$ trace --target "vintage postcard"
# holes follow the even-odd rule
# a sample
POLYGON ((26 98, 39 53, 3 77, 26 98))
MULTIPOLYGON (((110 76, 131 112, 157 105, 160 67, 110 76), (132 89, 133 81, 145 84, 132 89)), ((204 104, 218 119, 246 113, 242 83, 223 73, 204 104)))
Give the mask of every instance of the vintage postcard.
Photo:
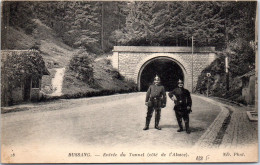
POLYGON ((258 68, 257 64, 258 56, 258 5, 257 1, 2 1, 1 24, 1 163, 189 163, 258 162, 258 68))

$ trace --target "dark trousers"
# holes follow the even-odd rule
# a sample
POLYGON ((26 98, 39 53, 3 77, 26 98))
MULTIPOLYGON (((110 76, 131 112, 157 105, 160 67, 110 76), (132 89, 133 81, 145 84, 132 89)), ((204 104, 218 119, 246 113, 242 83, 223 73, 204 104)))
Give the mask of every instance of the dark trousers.
POLYGON ((182 122, 182 118, 184 120, 186 129, 189 129, 189 113, 183 111, 179 111, 175 110, 175 112, 178 124, 181 129, 183 129, 182 122))
POLYGON ((151 101, 152 105, 148 106, 148 109, 146 119, 146 126, 149 126, 150 121, 152 117, 154 111, 155 109, 155 126, 158 126, 159 124, 161 113, 161 105, 162 103, 160 99, 151 98, 151 101))
POLYGON ((152 107, 148 107, 147 115, 146 119, 150 120, 152 117, 152 115, 155 109, 155 121, 158 121, 159 122, 161 114, 161 108, 154 107, 150 106, 152 107))

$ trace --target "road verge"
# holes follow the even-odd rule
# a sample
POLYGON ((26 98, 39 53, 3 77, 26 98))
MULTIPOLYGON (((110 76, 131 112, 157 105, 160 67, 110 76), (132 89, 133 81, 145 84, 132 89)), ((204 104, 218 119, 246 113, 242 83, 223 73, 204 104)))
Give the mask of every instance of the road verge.
MULTIPOLYGON (((194 148, 200 147, 198 148, 213 148, 219 146, 219 141, 221 142, 222 139, 220 137, 220 131, 226 131, 222 129, 228 128, 227 127, 229 123, 228 120, 231 116, 232 114, 225 104, 223 104, 208 98, 202 96, 194 95, 192 96, 197 97, 213 104, 221 107, 221 111, 214 121, 213 122, 206 131, 199 139, 196 143, 195 142, 194 148)), ((222 137, 223 139, 223 136, 222 137)))

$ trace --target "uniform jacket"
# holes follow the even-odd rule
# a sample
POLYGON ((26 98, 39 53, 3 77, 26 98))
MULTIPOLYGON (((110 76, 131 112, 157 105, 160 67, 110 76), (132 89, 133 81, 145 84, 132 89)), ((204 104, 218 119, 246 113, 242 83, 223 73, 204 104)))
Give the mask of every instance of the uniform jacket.
POLYGON ((168 94, 170 98, 172 98, 174 94, 177 100, 175 103, 174 110, 178 110, 187 109, 187 106, 192 106, 192 102, 191 98, 190 93, 187 89, 176 87, 178 88, 176 88, 168 94))
POLYGON ((156 85, 152 84, 154 85, 150 85, 146 95, 146 100, 144 101, 148 102, 151 96, 151 98, 162 98, 162 103, 165 104, 166 104, 166 94, 164 86, 160 85, 156 85))

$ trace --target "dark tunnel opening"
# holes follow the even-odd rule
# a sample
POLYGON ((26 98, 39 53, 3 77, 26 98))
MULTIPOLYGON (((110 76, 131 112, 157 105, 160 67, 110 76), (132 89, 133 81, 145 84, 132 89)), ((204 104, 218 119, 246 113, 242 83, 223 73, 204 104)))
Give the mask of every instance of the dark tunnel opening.
POLYGON ((143 91, 147 91, 148 88, 153 82, 154 77, 157 75, 161 78, 161 84, 165 87, 166 91, 170 91, 177 87, 177 82, 179 79, 184 80, 184 76, 183 72, 181 68, 178 64, 171 60, 167 59, 155 59, 147 64, 143 70, 140 77, 140 90, 143 91))

